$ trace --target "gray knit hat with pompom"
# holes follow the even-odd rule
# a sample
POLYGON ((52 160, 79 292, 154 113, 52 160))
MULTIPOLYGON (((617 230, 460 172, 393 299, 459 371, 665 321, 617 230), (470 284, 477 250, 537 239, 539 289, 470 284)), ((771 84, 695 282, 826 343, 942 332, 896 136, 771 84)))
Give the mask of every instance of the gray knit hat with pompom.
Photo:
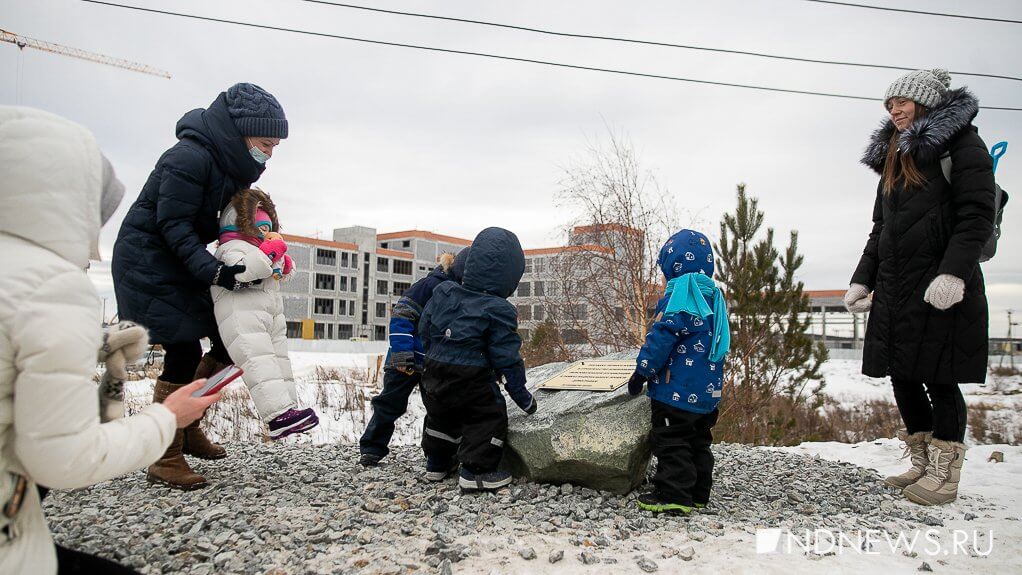
POLYGON ((949 71, 942 69, 912 71, 902 76, 889 86, 884 97, 885 108, 892 98, 900 97, 909 99, 928 108, 936 107, 945 97, 950 87, 951 79, 949 71))

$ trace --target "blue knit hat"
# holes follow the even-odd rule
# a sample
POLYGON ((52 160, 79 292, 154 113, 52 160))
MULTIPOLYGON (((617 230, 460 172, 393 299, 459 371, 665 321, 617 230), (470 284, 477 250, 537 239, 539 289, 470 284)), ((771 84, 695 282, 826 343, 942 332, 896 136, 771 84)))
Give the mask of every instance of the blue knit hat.
POLYGON ((248 83, 238 83, 228 89, 226 93, 226 100, 229 114, 243 136, 252 137, 265 137, 286 138, 288 134, 288 124, 282 107, 273 95, 256 85, 248 83))

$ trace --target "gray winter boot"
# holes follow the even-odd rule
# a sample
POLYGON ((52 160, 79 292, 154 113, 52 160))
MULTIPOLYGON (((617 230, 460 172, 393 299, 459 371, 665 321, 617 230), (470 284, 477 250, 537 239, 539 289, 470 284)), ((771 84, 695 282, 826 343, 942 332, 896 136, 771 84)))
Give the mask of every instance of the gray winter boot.
POLYGON ((927 446, 932 437, 932 432, 919 432, 908 435, 907 430, 899 430, 898 437, 905 445, 905 451, 902 459, 909 457, 912 464, 911 468, 902 474, 886 477, 885 482, 890 486, 902 489, 916 482, 924 476, 928 462, 928 453, 927 446))
POLYGON ((936 439, 931 439, 929 447, 929 462, 924 477, 915 483, 905 488, 904 493, 909 500, 922 505, 940 505, 956 500, 962 465, 964 463, 966 447, 964 444, 936 439))

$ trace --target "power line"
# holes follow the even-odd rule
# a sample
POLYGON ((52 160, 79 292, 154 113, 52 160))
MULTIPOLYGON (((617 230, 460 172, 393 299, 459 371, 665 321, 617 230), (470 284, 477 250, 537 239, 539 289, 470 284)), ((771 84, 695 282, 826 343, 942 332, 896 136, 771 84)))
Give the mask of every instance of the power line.
POLYGON ((974 20, 1005 23, 1022 24, 1020 20, 1005 19, 946 13, 933 12, 880 6, 860 4, 830 0, 803 0, 810 2, 860 8, 924 15, 974 20))
MULTIPOLYGON (((98 0, 81 0, 84 2, 137 11, 240 26, 253 28, 286 32, 372 44, 415 49, 434 52, 456 54, 527 63, 556 67, 666 80, 785 93, 839 98, 874 102, 878 102, 879 98, 843 94, 780 88, 746 84, 712 81, 622 70, 577 65, 525 58, 402 43, 368 39, 325 33, 202 16, 120 4, 98 0)), ((1022 108, 1006 107, 979 106, 984 109, 1022 112, 1022 108)))
MULTIPOLYGON (((908 71, 916 70, 920 67, 911 67, 816 59, 757 52, 692 45, 628 38, 554 31, 524 26, 438 15, 385 9, 323 0, 299 0, 308 3, 380 13, 453 22, 472 24, 563 37, 610 41, 643 45, 712 52, 809 63, 908 71)), ((951 74, 957 75, 992 78, 1016 81, 1022 81, 1022 77, 958 71, 951 71, 951 74)))

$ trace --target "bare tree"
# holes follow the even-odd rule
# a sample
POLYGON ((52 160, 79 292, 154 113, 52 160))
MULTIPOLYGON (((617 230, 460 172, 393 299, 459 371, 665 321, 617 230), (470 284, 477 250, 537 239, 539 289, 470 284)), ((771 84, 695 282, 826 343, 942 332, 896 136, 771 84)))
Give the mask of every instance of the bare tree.
POLYGON ((563 330, 563 346, 583 345, 588 356, 637 347, 642 344, 651 319, 649 311, 663 290, 662 276, 656 264, 659 249, 676 229, 677 212, 666 190, 659 185, 651 172, 642 167, 630 142, 608 130, 607 142, 590 145, 584 157, 567 168, 558 193, 559 203, 577 215, 567 226, 570 246, 549 261, 555 285, 544 300, 548 312, 563 330))

